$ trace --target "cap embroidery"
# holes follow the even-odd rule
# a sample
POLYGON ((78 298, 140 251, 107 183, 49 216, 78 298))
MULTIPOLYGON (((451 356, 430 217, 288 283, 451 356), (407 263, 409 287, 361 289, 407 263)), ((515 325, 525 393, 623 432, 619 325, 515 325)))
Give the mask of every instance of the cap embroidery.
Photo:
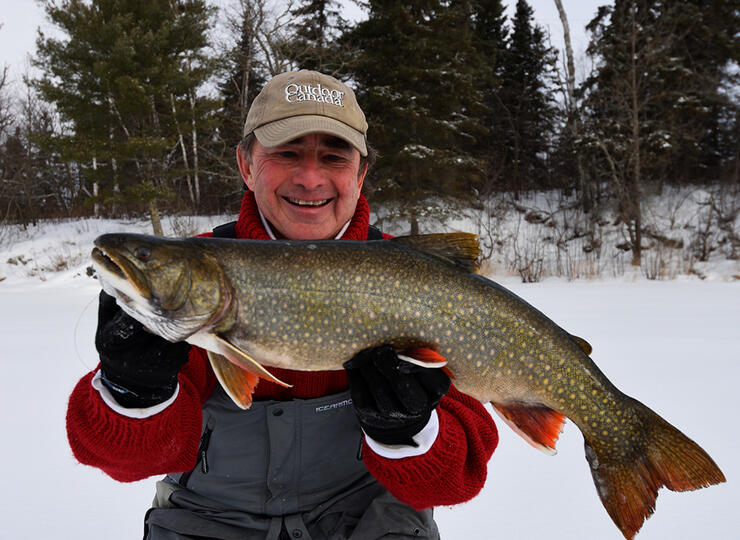
POLYGON ((302 85, 291 83, 285 87, 285 98, 287 102, 292 103, 307 101, 313 101, 325 103, 341 107, 343 107, 343 98, 345 93, 341 91, 331 89, 324 87, 319 83, 315 85, 302 85))

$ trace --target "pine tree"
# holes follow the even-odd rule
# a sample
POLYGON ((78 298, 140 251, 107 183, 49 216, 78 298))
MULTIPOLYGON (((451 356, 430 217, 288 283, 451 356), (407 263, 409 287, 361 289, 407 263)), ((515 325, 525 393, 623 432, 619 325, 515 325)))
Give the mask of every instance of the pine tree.
POLYGON ((477 72, 474 79, 476 87, 481 95, 480 121, 486 130, 476 139, 476 153, 485 165, 485 179, 483 187, 484 192, 492 191, 500 187, 499 183, 503 162, 503 152, 501 152, 501 134, 506 116, 500 97, 502 73, 507 46, 508 30, 506 23, 505 7, 500 0, 478 0, 473 3, 473 48, 478 57, 477 72))
POLYGON ((297 68, 313 70, 332 75, 337 75, 343 68, 343 51, 339 43, 338 38, 349 30, 348 22, 341 16, 341 6, 337 0, 301 0, 298 7, 294 8, 290 14, 296 19, 292 26, 292 37, 285 47, 286 54, 294 63, 297 68))
POLYGON ((204 53, 212 10, 201 0, 64 0, 60 2, 44 0, 46 15, 66 36, 60 40, 40 33, 37 43, 38 54, 34 61, 43 73, 34 83, 43 98, 54 104, 71 133, 59 143, 66 149, 66 159, 80 160, 94 181, 109 179, 103 189, 116 204, 145 205, 151 213, 154 227, 157 233, 157 200, 168 197, 173 188, 172 177, 187 177, 192 203, 197 204, 198 182, 198 133, 210 119, 213 104, 198 92, 214 70, 204 53))
POLYGON ((720 150, 715 137, 722 129, 723 112, 732 112, 735 108, 720 91, 724 67, 737 51, 737 10, 717 1, 706 5, 691 1, 653 2, 645 0, 617 0, 612 8, 603 6, 588 27, 593 34, 588 53, 598 58, 597 68, 584 84, 588 117, 588 135, 595 150, 594 159, 596 174, 609 181, 612 191, 618 198, 621 215, 629 233, 633 264, 640 264, 642 228, 640 201, 647 185, 661 185, 667 179, 677 182, 693 181, 718 170, 720 150))
POLYGON ((499 145, 505 153, 503 157, 506 183, 516 191, 549 185, 548 158, 554 132, 555 112, 553 92, 553 82, 555 74, 555 57, 551 48, 547 45, 544 30, 534 23, 533 10, 525 0, 517 0, 513 26, 501 71, 500 97, 504 116, 499 145))
POLYGON ((392 0, 371 0, 368 20, 360 23, 349 35, 355 54, 351 77, 357 84, 358 97, 368 118, 370 142, 378 148, 380 157, 374 171, 375 199, 396 202, 400 205, 400 214, 410 222, 412 231, 417 230, 419 221, 431 216, 444 218, 445 207, 441 200, 471 200, 483 177, 483 164, 475 154, 476 137, 486 132, 480 122, 481 96, 474 84, 474 71, 468 63, 474 56, 471 26, 472 8, 470 3, 430 0, 423 2, 403 3, 392 0))
POLYGON ((220 138, 225 147, 229 168, 234 169, 234 150, 242 138, 243 127, 251 104, 267 80, 267 75, 259 62, 257 41, 259 30, 257 26, 259 18, 256 7, 249 2, 242 2, 241 9, 238 15, 239 35, 237 43, 227 55, 226 60, 225 74, 219 87, 222 98, 220 134, 220 138))

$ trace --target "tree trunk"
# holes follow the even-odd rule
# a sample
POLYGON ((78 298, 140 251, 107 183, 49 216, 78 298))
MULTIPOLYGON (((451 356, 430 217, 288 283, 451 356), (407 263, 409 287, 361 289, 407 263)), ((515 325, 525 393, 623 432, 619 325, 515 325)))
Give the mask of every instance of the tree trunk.
POLYGON ((636 59, 637 52, 636 41, 637 34, 635 4, 633 0, 631 7, 631 101, 632 142, 633 148, 633 177, 628 190, 629 205, 634 231, 634 239, 632 247, 632 266, 641 266, 641 219, 640 196, 641 171, 640 150, 639 101, 639 92, 636 59))
MULTIPOLYGON (((97 179, 97 174, 95 178, 93 185, 93 196, 95 197, 94 208, 94 217, 99 219, 100 215, 100 209, 101 207, 98 199, 97 198, 99 195, 99 183, 97 179)), ((97 171, 97 161, 96 157, 93 157, 93 161, 92 163, 94 171, 97 171)))
POLYGON ((156 236, 164 236, 161 220, 158 210, 156 198, 149 201, 149 207, 152 226, 153 230, 153 234, 156 236))
MULTIPOLYGON (((577 139, 580 133, 579 110, 576 99, 575 92, 575 66, 568 19, 561 0, 554 0, 563 26, 567 68, 566 79, 566 88, 567 98, 566 103, 568 115, 571 120, 570 129, 574 140, 577 139)), ((585 169, 583 165, 581 153, 576 150, 576 161, 578 173, 578 178, 579 190, 581 194, 584 212, 588 213, 592 209, 593 199, 591 192, 591 187, 586 177, 585 169)))
POLYGON ((186 172, 186 182, 188 189, 191 206, 195 206, 196 202, 193 187, 191 180, 190 171, 186 147, 184 139, 177 116, 174 94, 170 93, 171 106, 173 115, 173 119, 178 136, 178 142, 181 149, 183 162, 186 172))
POLYGON ((191 90, 190 95, 191 115, 192 139, 193 163, 193 170, 194 198, 194 203, 197 208, 200 204, 199 168, 199 161, 198 144, 195 111, 195 99, 191 90))
POLYGON ((416 215, 412 215, 410 218, 410 235, 418 235, 419 233, 419 224, 416 215))

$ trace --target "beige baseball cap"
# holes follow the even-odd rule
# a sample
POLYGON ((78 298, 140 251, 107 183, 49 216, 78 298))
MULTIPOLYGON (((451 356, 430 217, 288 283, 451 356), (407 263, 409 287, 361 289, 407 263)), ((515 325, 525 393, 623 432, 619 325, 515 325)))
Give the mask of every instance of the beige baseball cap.
POLYGON ((365 137, 368 126, 364 115, 357 102, 353 91, 347 86, 333 77, 315 71, 302 70, 280 74, 270 80, 255 99, 248 113, 243 132, 244 137, 253 131, 259 143, 267 147, 278 146, 311 133, 326 133, 339 137, 357 148, 362 156, 367 156, 365 137))

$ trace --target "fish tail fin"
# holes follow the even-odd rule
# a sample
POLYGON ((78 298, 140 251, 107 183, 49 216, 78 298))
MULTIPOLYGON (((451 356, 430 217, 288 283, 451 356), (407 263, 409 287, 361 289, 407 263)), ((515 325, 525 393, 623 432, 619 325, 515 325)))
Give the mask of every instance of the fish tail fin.
POLYGON ((610 447, 585 437, 585 449, 596 488, 603 505, 614 522, 627 539, 632 539, 648 517, 653 513, 659 488, 664 486, 673 491, 684 491, 693 490, 724 482, 724 475, 709 455, 698 445, 658 415, 640 403, 636 402, 642 437, 630 451, 615 456, 610 447))

